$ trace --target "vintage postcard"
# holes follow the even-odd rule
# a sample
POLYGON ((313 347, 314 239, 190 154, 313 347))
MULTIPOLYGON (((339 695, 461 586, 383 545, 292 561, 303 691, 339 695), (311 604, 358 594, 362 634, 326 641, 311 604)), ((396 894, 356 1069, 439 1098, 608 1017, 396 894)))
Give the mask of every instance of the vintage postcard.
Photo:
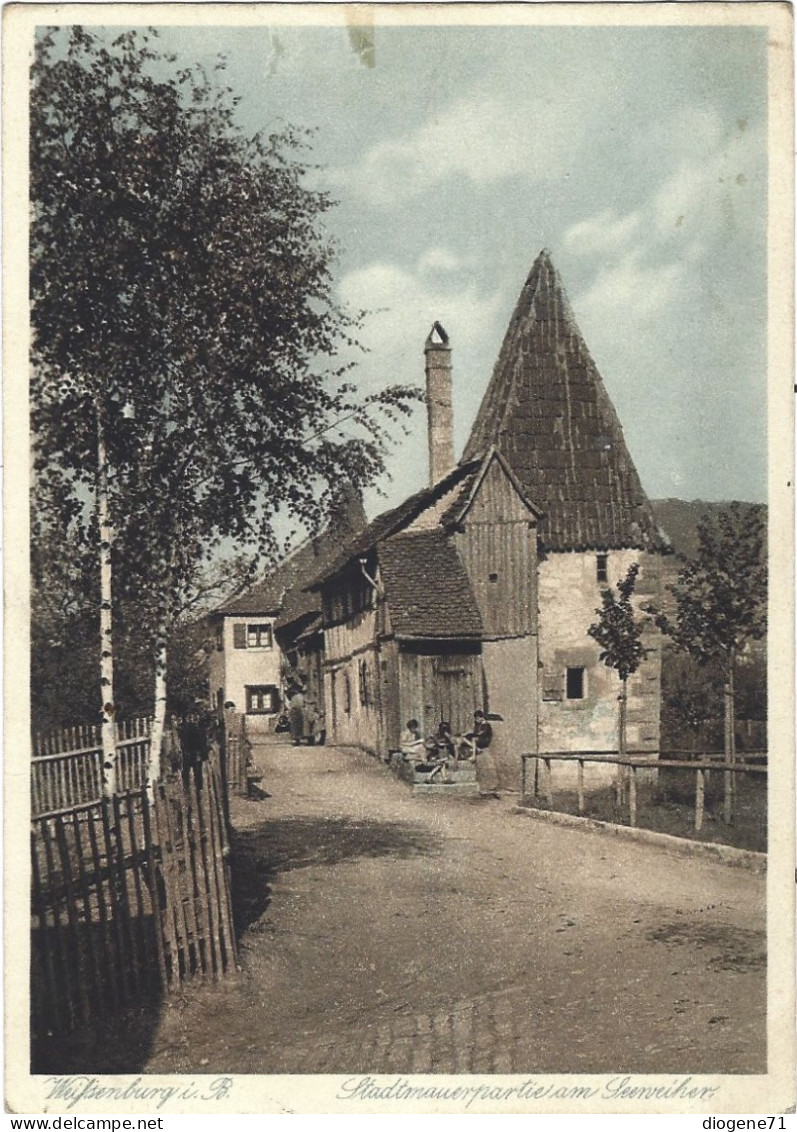
POLYGON ((11 4, 4 9, 5 485, 5 1103, 12 1113, 136 1115, 281 1113, 770 1114, 781 1129, 795 1104, 792 10, 786 4, 228 4, 11 4))

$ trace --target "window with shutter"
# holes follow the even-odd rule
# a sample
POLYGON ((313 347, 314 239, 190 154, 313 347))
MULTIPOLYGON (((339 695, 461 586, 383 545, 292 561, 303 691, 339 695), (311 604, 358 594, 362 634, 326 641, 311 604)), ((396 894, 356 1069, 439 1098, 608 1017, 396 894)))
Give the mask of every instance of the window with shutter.
POLYGON ((242 624, 235 624, 233 627, 233 640, 234 648, 239 649, 247 647, 246 630, 246 626, 242 624))
POLYGON ((246 686, 246 700, 247 714, 274 714, 277 710, 279 702, 278 689, 272 685, 265 686, 246 686))
POLYGON ((251 624, 247 626, 247 647, 252 648, 266 648, 270 649, 272 646, 272 633, 270 624, 251 624))
POLYGON ((563 697, 562 681, 561 676, 557 671, 545 671, 543 678, 543 682, 542 697, 543 701, 561 701, 563 697))

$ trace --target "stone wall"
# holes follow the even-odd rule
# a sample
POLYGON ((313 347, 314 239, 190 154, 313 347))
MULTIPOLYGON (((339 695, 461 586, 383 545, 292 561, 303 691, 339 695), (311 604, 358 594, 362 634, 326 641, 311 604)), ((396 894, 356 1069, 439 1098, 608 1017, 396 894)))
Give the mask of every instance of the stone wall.
MULTIPOLYGON (((637 607, 657 597, 661 582, 661 557, 636 550, 615 550, 606 554, 606 581, 598 581, 598 557, 596 552, 551 553, 539 566, 539 654, 540 666, 539 751, 617 750, 618 738, 620 681, 615 671, 606 667, 599 659, 599 646, 586 632, 597 619, 602 589, 616 585, 635 561, 641 564, 634 600, 637 607), (567 669, 583 669, 583 696, 568 696, 567 669)), ((627 743, 630 750, 658 751, 659 735, 661 651, 660 633, 652 626, 642 640, 649 652, 644 663, 628 682, 627 743)))
POLYGON ((537 640, 535 636, 524 637, 484 642, 482 659, 488 696, 488 711, 502 715, 502 721, 493 723, 493 739, 490 750, 500 789, 520 790, 523 754, 536 750, 537 734, 537 701, 536 688, 537 666, 537 640))

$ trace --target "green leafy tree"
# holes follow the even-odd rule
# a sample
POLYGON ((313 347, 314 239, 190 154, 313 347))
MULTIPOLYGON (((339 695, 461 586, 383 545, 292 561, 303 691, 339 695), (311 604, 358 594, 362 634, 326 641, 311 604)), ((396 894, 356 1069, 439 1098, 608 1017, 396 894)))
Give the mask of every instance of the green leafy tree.
POLYGON ((705 516, 698 525, 698 547, 693 559, 686 561, 675 584, 668 587, 673 595, 674 611, 671 616, 659 613, 656 620, 677 646, 686 652, 702 667, 718 665, 724 685, 724 749, 726 761, 733 762, 735 758, 735 728, 736 670, 740 654, 752 641, 762 639, 766 631, 767 575, 764 522, 758 510, 734 503, 714 516, 705 516))
POLYGON ((638 563, 633 563, 624 577, 617 583, 616 590, 609 588, 603 590, 601 608, 596 611, 599 619, 589 627, 588 633, 601 647, 600 658, 606 666, 616 670, 621 682, 621 691, 619 699, 619 722, 618 741, 620 758, 625 757, 626 748, 627 682, 631 675, 637 671, 645 656, 645 649, 642 643, 644 620, 636 617, 632 600, 640 567, 638 563))
MULTIPOLYGON (((69 726, 77 720, 92 719, 96 711, 96 610, 98 601, 96 570, 86 578, 81 577, 71 556, 62 554, 63 546, 70 545, 69 532, 42 527, 40 516, 32 555, 31 632, 31 723, 36 732, 69 726)), ((205 647, 207 637, 206 612, 222 597, 241 588, 251 577, 250 563, 244 555, 214 563, 193 580, 169 635, 168 710, 180 716, 195 710, 197 702, 207 699, 205 647)), ((151 714, 153 686, 152 668, 153 640, 146 630, 146 618, 134 596, 114 603, 115 667, 115 698, 120 719, 151 714)))
POLYGON ((341 482, 362 489, 383 471, 385 446, 420 394, 401 386, 363 396, 338 358, 356 343, 357 321, 337 306, 333 294, 334 247, 320 225, 332 202, 325 193, 307 186, 306 138, 289 128, 277 134, 244 135, 236 123, 234 92, 223 84, 223 63, 212 77, 157 51, 155 32, 124 31, 111 42, 80 27, 47 31, 36 39, 30 106, 32 401, 35 475, 70 518, 75 558, 98 560, 105 787, 111 791, 114 779, 113 610, 134 594, 142 612, 141 631, 154 639, 156 751, 166 703, 167 643, 193 577, 229 541, 262 556, 273 556, 279 547, 274 521, 285 514, 313 529, 322 521, 341 482))
POLYGON ((723 686, 721 674, 716 665, 701 666, 687 653, 676 648, 672 641, 667 641, 662 647, 661 724, 661 751, 714 751, 722 742, 722 710, 723 686))

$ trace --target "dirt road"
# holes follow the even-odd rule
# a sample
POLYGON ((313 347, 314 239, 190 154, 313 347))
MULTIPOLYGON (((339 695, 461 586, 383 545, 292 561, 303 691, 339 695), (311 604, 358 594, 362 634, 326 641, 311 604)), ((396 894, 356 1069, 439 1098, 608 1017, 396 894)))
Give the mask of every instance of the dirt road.
POLYGON ((661 849, 539 823, 512 812, 513 800, 417 797, 375 760, 359 752, 333 748, 295 748, 271 742, 256 751, 268 797, 260 801, 235 800, 237 901, 244 912, 240 981, 221 988, 195 988, 185 1001, 165 1007, 145 1071, 222 1073, 499 1072, 753 1073, 765 1071, 764 877, 707 860, 671 855, 661 849))

